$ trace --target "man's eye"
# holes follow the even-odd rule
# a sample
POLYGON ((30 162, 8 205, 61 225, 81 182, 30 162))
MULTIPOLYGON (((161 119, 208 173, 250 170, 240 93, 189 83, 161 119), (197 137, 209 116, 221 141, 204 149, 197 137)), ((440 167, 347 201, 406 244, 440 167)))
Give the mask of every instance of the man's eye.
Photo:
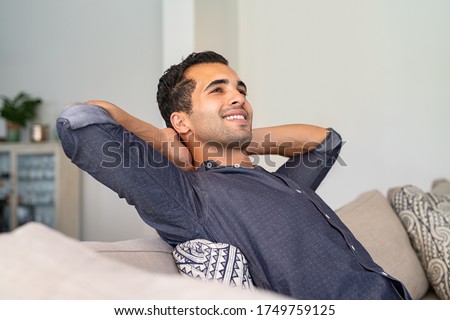
POLYGON ((216 88, 212 90, 211 89, 211 93, 218 93, 222 92, 222 89, 220 88, 216 88))
POLYGON ((244 90, 239 90, 239 91, 243 96, 247 96, 247 92, 244 90))

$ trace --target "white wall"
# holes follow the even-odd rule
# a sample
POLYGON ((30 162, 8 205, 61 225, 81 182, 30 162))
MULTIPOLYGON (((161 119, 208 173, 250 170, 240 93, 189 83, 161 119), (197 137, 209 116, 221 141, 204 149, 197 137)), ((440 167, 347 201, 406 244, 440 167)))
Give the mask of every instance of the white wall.
POLYGON ((300 122, 331 126, 340 132, 346 142, 341 155, 347 166, 338 165, 331 170, 330 174, 318 191, 332 207, 337 208, 362 192, 376 188, 384 192, 390 187, 411 183, 428 190, 433 178, 450 177, 449 121, 450 117, 450 1, 395 0, 375 1, 343 0, 300 0, 238 0, 239 54, 237 70, 249 87, 249 98, 255 108, 256 126, 300 122))
POLYGON ((220 53, 228 60, 231 66, 237 67, 238 63, 239 55, 238 38, 239 40, 238 9, 238 0, 195 0, 195 48, 196 52, 210 50, 220 53))
POLYGON ((170 66, 178 63, 193 51, 195 39, 194 29, 195 27, 195 5, 194 0, 162 0, 162 57, 161 74, 170 66))

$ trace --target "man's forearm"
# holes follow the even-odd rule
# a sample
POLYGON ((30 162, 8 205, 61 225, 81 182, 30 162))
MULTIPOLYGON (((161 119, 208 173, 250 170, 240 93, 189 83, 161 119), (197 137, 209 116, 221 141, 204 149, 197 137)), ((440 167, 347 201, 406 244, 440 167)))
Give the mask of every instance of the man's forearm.
POLYGON ((144 121, 133 116, 117 106, 111 103, 105 101, 95 100, 91 100, 85 103, 89 104, 96 105, 106 110, 110 115, 116 122, 127 130, 133 133, 145 141, 150 142, 155 145, 155 147, 159 148, 161 144, 161 138, 160 129, 144 121))
POLYGON ((276 154, 287 157, 292 157, 293 155, 307 152, 317 147, 326 137, 328 133, 328 129, 317 126, 305 124, 289 124, 291 125, 286 125, 253 129, 253 136, 252 141, 246 151, 250 154, 257 154, 261 155, 266 154, 276 154))
POLYGON ((152 146, 156 150, 161 153, 177 165, 184 170, 193 170, 191 156, 187 148, 180 142, 177 134, 173 129, 169 128, 160 129, 147 122, 133 116, 114 104, 105 101, 95 100, 91 100, 86 103, 98 106, 106 110, 115 121, 115 122, 134 134, 152 146))

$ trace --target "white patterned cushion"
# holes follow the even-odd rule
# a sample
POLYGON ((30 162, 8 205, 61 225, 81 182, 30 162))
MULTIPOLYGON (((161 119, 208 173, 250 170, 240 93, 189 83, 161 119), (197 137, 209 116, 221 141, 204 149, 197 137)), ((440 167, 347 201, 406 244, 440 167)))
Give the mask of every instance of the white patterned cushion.
POLYGON ((416 187, 411 185, 407 185, 399 189, 394 195, 392 199, 392 204, 399 216, 406 229, 416 251, 427 274, 429 281, 439 298, 444 299, 450 299, 450 276, 449 272, 450 266, 450 197, 443 195, 437 195, 433 193, 427 193, 416 187))
POLYGON ((181 275, 205 281, 209 281, 216 282, 234 287, 239 287, 243 289, 254 289, 246 258, 239 249, 234 246, 223 243, 214 243, 210 241, 202 239, 195 239, 177 245, 173 252, 175 263, 181 275))

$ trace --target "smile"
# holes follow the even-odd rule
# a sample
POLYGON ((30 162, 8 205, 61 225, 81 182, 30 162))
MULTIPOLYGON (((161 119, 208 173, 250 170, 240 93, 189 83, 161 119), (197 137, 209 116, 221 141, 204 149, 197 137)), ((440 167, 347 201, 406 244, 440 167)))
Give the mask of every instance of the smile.
POLYGON ((245 120, 245 117, 242 115, 232 115, 224 117, 225 120, 245 120))

